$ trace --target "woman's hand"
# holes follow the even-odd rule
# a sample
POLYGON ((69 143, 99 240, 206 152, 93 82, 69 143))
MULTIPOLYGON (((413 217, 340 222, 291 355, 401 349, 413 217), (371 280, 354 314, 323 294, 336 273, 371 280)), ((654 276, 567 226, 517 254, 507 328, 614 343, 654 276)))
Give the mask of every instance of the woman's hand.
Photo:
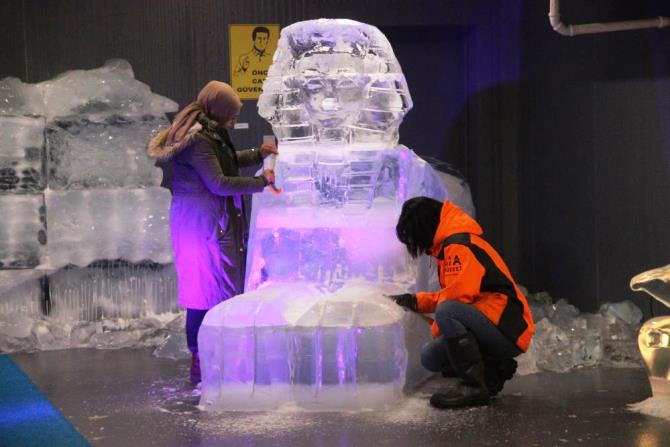
POLYGON ((261 175, 261 176, 265 178, 267 184, 274 184, 275 180, 275 175, 274 170, 270 169, 265 169, 261 175))
POLYGON ((274 154, 278 154, 278 150, 275 144, 271 143, 263 143, 260 147, 260 153, 262 158, 264 159, 270 155, 274 154))

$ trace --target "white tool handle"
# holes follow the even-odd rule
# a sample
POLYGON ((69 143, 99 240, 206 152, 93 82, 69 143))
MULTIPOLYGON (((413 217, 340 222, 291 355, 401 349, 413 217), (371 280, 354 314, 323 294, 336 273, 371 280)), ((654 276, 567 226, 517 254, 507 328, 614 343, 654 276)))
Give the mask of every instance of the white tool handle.
POLYGON ((271 154, 270 157, 267 168, 268 169, 274 170, 275 169, 277 154, 271 154))

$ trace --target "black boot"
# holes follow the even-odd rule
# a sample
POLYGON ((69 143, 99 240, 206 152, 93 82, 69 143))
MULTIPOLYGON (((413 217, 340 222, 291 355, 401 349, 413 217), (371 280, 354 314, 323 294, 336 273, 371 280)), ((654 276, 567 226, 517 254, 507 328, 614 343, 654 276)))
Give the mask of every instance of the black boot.
POLYGON ((462 381, 460 374, 454 369, 449 367, 442 371, 441 370, 441 374, 444 379, 440 384, 440 394, 452 394, 460 385, 462 381))
POLYGON ((447 339, 447 353, 451 364, 459 373, 463 380, 457 387, 434 394, 429 401, 435 408, 449 408, 487 404, 490 400, 490 395, 486 383, 485 365, 476 338, 469 332, 464 335, 447 339))
POLYGON ((517 362, 512 358, 502 359, 498 359, 491 357, 486 357, 484 361, 486 373, 486 384, 491 397, 496 396, 503 388, 504 382, 511 379, 516 371, 517 367, 517 362))
POLYGON ((442 376, 445 378, 460 377, 460 376, 459 372, 454 369, 455 368, 449 366, 441 372, 442 376))

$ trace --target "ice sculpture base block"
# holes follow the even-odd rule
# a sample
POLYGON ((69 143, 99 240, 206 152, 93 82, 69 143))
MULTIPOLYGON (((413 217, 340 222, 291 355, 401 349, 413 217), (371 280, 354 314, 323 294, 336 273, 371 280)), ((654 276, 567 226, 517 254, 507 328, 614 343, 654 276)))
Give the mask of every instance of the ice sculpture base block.
POLYGON ((419 360, 414 357, 430 336, 428 325, 414 314, 403 310, 387 297, 389 285, 365 283, 348 284, 332 294, 312 284, 299 282, 268 284, 258 289, 223 302, 208 312, 203 322, 198 338, 202 375, 201 407, 206 410, 253 411, 274 410, 286 405, 312 411, 347 411, 376 410, 391 407, 402 398, 403 390, 425 379, 429 373, 416 367, 419 360))

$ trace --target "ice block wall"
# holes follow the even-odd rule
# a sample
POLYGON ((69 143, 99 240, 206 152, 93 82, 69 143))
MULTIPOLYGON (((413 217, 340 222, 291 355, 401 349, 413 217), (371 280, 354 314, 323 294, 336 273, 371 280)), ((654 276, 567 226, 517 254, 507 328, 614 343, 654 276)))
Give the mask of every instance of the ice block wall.
POLYGON ((0 212, 4 224, 0 230, 0 303, 4 316, 18 314, 36 317, 44 313, 56 318, 91 320, 107 317, 129 317, 174 309, 176 305, 176 284, 169 241, 168 219, 170 192, 160 187, 162 173, 145 154, 146 143, 157 131, 169 125, 164 113, 177 110, 176 103, 151 92, 148 86, 136 80, 129 64, 122 60, 111 60, 98 69, 69 71, 53 79, 36 84, 26 84, 15 78, 0 79, 0 212))

